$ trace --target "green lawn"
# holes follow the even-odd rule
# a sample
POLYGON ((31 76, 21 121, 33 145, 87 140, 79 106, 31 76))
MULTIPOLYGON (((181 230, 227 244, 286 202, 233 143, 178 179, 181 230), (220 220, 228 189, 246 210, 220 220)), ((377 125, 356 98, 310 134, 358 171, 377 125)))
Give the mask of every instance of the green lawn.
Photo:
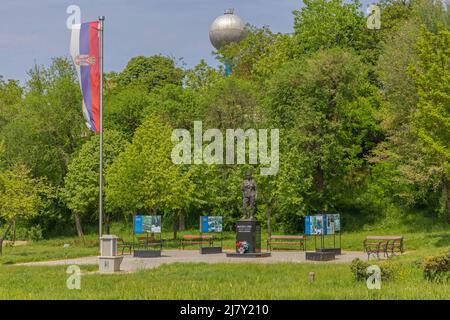
MULTIPOLYGON (((400 265, 397 277, 389 281, 383 281, 381 290, 368 290, 364 282, 357 282, 353 280, 349 264, 276 264, 272 265, 240 264, 175 264, 167 265, 151 270, 144 270, 131 274, 102 275, 93 273, 98 266, 83 266, 81 290, 67 290, 66 285, 67 275, 65 267, 29 267, 12 265, 20 262, 71 258, 98 254, 98 242, 95 234, 86 236, 84 241, 76 238, 61 238, 36 242, 29 242, 26 246, 8 247, 4 248, 4 255, 0 257, 0 299, 450 299, 450 288, 448 284, 431 283, 425 280, 421 270, 416 266, 416 262, 426 256, 450 249, 450 231, 446 230, 431 232, 416 232, 396 230, 373 230, 342 234, 342 246, 344 250, 362 250, 362 241, 366 235, 388 235, 400 234, 404 236, 406 252, 403 256, 392 259, 400 265), (312 284, 308 282, 308 273, 312 271, 316 272, 316 281, 312 284), (64 248, 65 243, 70 244, 69 248, 64 248)), ((230 249, 234 247, 234 233, 228 231, 224 236, 224 247, 230 249)), ((178 248, 178 243, 168 241, 165 248, 178 248)), ((116 234, 129 240, 120 230, 112 230, 116 234)), ((163 238, 170 239, 172 234, 168 232, 163 234, 163 238)), ((308 247, 312 250, 314 242, 308 239, 308 247)), ((196 231, 187 231, 179 234, 194 233, 196 231)))
POLYGON ((402 268, 397 279, 390 281, 383 281, 381 290, 368 290, 364 282, 354 282, 348 264, 278 264, 272 265, 240 264, 177 264, 165 265, 157 269, 140 271, 134 274, 110 275, 89 274, 96 266, 84 266, 80 290, 67 290, 66 285, 67 276, 65 267, 38 267, 6 266, 0 267, 0 299, 450 299, 450 287, 446 284, 430 283, 423 279, 421 271, 407 262, 402 268), (312 284, 308 282, 308 274, 311 270, 316 273, 316 281, 312 284))
MULTIPOLYGON (((4 247, 4 253, 0 258, 0 265, 5 264, 11 264, 23 262, 52 260, 98 255, 98 242, 96 234, 92 234, 85 237, 84 241, 77 238, 60 238, 35 242, 29 242, 26 246, 4 247), (69 248, 64 248, 64 244, 69 244, 69 248)), ((369 230, 371 231, 345 232, 342 235, 342 246, 343 250, 362 251, 363 249, 362 244, 365 236, 370 235, 403 235, 405 239, 404 245, 407 252, 422 250, 425 255, 432 253, 441 248, 450 247, 450 230, 441 230, 433 232, 426 232, 420 231, 414 232, 402 230, 369 230)), ((235 232, 223 232, 223 247, 226 249, 234 249, 235 241, 235 232)), ((172 233, 168 232, 164 232, 162 236, 165 240, 164 249, 175 249, 179 248, 179 242, 172 240, 172 233)), ((132 236, 128 233, 119 228, 113 229, 111 233, 117 235, 128 241, 132 241, 132 236)), ((307 242, 307 246, 308 250, 314 250, 314 237, 308 237, 307 242)), ((184 234, 196 234, 199 232, 194 230, 191 230, 178 233, 178 239, 184 234)), ((326 246, 333 246, 332 236, 326 238, 326 246)), ((262 237, 263 251, 265 248, 267 235, 263 232, 262 237)), ((198 245, 187 246, 187 249, 198 249, 198 245)), ((336 237, 336 243, 339 243, 339 237, 336 237)), ((291 249, 294 247, 285 247, 291 249)))

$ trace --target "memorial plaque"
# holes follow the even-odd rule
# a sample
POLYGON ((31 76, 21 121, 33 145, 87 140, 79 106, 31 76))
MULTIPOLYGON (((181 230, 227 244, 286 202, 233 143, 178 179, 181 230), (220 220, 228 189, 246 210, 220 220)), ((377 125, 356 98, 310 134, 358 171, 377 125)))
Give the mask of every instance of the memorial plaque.
POLYGON ((250 253, 261 253, 261 231, 260 222, 255 220, 249 220, 247 221, 238 221, 236 224, 236 252, 241 254, 250 253))

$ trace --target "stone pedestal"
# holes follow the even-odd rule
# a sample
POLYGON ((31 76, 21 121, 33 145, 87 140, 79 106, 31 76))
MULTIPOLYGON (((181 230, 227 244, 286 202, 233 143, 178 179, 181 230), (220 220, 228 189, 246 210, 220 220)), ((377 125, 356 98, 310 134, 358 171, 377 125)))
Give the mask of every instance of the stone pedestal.
POLYGON ((118 256, 117 251, 117 241, 118 237, 114 235, 105 235, 100 238, 100 244, 101 256, 99 256, 99 269, 100 273, 109 273, 116 272, 120 271, 120 265, 123 259, 123 256, 118 256))
POLYGON ((146 258, 161 257, 161 250, 134 250, 133 252, 133 256, 136 257, 142 258, 146 258))
POLYGON ((316 249, 316 252, 331 252, 335 254, 336 255, 341 255, 341 248, 320 248, 316 249))
POLYGON ((319 252, 315 251, 317 252, 306 252, 305 255, 306 260, 317 261, 328 261, 335 260, 335 253, 333 252, 319 252))
POLYGON ((222 253, 222 247, 201 247, 200 250, 200 254, 217 254, 222 253))
POLYGON ((267 257, 271 254, 267 252, 261 252, 261 231, 260 222, 255 220, 241 220, 236 223, 236 253, 228 253, 226 257, 267 257))
POLYGON ((120 266, 122 262, 123 258, 123 256, 119 256, 109 257, 100 256, 99 259, 99 269, 100 273, 110 273, 119 272, 120 270, 120 266))

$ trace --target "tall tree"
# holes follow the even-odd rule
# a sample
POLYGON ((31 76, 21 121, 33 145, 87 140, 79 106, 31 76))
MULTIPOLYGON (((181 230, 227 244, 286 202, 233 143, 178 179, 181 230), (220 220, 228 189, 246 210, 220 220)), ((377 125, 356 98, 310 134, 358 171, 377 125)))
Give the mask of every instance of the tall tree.
POLYGON ((53 191, 40 179, 32 178, 29 169, 22 165, 18 165, 0 172, 0 218, 6 222, 6 226, 0 237, 0 255, 2 252, 2 245, 12 225, 19 219, 29 219, 37 215, 44 204, 41 196, 44 194, 50 195, 53 191))
POLYGON ((143 85, 147 90, 149 92, 155 88, 169 84, 181 85, 184 74, 183 70, 175 65, 175 63, 173 59, 159 55, 155 55, 149 57, 139 56, 132 58, 128 63, 124 70, 119 74, 117 79, 120 86, 134 85, 143 85))
POLYGON ((81 110, 81 99, 79 87, 75 80, 75 74, 71 63, 67 59, 55 58, 49 68, 41 68, 36 66, 30 73, 31 78, 27 85, 27 93, 24 101, 20 103, 12 121, 5 126, 2 133, 5 141, 6 157, 9 163, 24 163, 31 169, 34 176, 39 177, 46 177, 55 185, 61 185, 66 171, 70 156, 82 143, 87 134, 81 110))
POLYGON ((417 43, 418 60, 411 70, 415 84, 417 88, 419 99, 413 121, 416 130, 419 137, 424 144, 426 152, 434 156, 434 160, 442 169, 442 186, 443 210, 450 223, 450 94, 449 90, 450 86, 450 31, 444 30, 434 34, 423 29, 417 43))
POLYGON ((182 209, 188 205, 192 190, 192 185, 187 174, 185 174, 180 166, 173 163, 170 156, 172 151, 171 128, 154 116, 149 116, 136 131, 132 141, 106 171, 106 201, 113 206, 134 214, 139 210, 143 210, 152 214, 163 213, 166 218, 177 219, 182 209))
POLYGON ((334 206, 337 195, 333 191, 335 187, 347 174, 364 166, 366 162, 365 158, 382 137, 374 115, 380 103, 376 97, 376 88, 369 83, 367 69, 356 55, 348 51, 340 49, 332 49, 318 52, 316 56, 308 59, 301 63, 294 63, 286 67, 275 77, 267 94, 267 117, 273 121, 273 125, 282 128, 282 154, 278 188, 281 194, 277 204, 284 206, 290 203, 292 212, 301 212, 307 210, 326 210, 334 206))
MULTIPOLYGON (((68 167, 68 172, 64 179, 65 184, 61 192, 61 197, 72 212, 75 220, 75 224, 78 236, 83 236, 83 230, 81 222, 82 217, 88 218, 89 221, 95 221, 98 216, 99 190, 99 135, 94 135, 89 141, 85 143, 77 154, 71 161, 68 167)), ((126 145, 126 141, 123 135, 119 132, 111 130, 104 130, 103 160, 104 170, 107 170, 115 158, 122 152, 126 145)), ((110 218, 112 211, 108 203, 105 203, 105 225, 107 233, 109 232, 110 218)))

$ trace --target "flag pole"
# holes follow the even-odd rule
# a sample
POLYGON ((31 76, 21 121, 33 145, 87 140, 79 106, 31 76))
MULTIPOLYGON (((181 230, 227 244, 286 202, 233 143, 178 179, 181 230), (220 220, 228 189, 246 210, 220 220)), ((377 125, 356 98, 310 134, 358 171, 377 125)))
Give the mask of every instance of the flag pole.
POLYGON ((103 233, 103 227, 102 229, 103 219, 103 63, 104 57, 103 52, 103 43, 104 23, 105 17, 100 15, 99 20, 99 29, 100 35, 99 33, 100 40, 99 38, 100 44, 100 133, 100 143, 99 166, 99 238, 101 238, 103 233))

